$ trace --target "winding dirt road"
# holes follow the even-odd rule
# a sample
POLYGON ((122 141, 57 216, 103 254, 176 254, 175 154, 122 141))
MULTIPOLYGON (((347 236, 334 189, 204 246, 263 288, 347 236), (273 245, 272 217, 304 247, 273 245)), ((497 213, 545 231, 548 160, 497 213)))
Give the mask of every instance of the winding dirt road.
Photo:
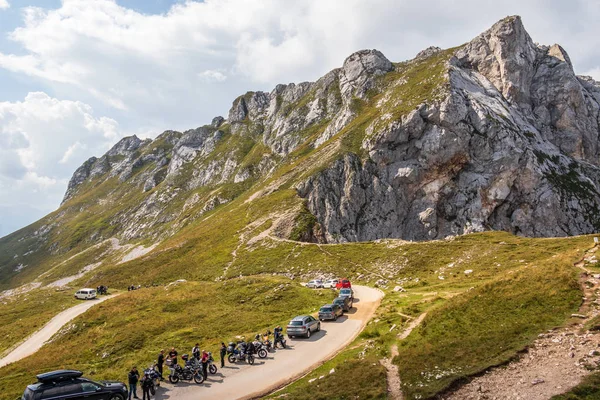
POLYGON ((53 318, 41 329, 28 338, 6 356, 0 360, 0 367, 4 366, 22 359, 37 352, 48 340, 66 324, 95 305, 99 304, 118 295, 114 295, 101 297, 93 300, 87 300, 58 314, 53 318))
POLYGON ((208 378, 203 385, 183 383, 172 385, 166 382, 157 391, 155 399, 162 400, 230 399, 247 399, 260 397, 288 384, 301 377, 335 355, 353 341, 373 315, 384 294, 377 289, 361 286, 354 286, 355 298, 354 309, 335 322, 322 322, 321 332, 313 334, 310 339, 287 339, 288 349, 279 349, 264 360, 257 358, 254 365, 226 363, 226 367, 214 375, 209 374, 208 378))

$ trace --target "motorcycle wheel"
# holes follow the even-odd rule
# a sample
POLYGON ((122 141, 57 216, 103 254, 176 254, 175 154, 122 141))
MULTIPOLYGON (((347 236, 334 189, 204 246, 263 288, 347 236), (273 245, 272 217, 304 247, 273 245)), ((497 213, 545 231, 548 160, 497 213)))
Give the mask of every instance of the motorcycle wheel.
POLYGON ((176 375, 169 375, 169 381, 173 384, 177 384, 179 381, 179 377, 176 375))
POLYGON ((217 368, 216 366, 211 364, 209 367, 209 372, 212 374, 216 374, 217 372, 217 368))
POLYGON ((195 383, 198 384, 202 384, 204 381, 204 376, 202 374, 198 373, 196 373, 193 378, 195 383))
POLYGON ((253 365, 255 360, 254 357, 255 356, 249 355, 248 358, 248 363, 251 365, 253 365))
POLYGON ((156 393, 156 389, 154 385, 150 387, 150 393, 154 396, 156 393))
POLYGON ((228 361, 231 363, 235 363, 236 361, 236 357, 232 354, 231 353, 228 357, 228 361))
POLYGON ((258 352, 258 356, 263 359, 267 357, 267 351, 265 349, 261 348, 258 352))

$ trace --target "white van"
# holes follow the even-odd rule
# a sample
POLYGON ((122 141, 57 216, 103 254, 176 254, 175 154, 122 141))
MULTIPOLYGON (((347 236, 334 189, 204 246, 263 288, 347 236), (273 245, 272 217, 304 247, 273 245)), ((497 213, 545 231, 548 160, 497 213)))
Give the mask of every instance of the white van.
POLYGON ((88 299, 92 299, 96 298, 97 294, 96 290, 94 289, 88 288, 85 288, 81 289, 75 293, 75 297, 78 299, 84 299, 84 300, 88 299))

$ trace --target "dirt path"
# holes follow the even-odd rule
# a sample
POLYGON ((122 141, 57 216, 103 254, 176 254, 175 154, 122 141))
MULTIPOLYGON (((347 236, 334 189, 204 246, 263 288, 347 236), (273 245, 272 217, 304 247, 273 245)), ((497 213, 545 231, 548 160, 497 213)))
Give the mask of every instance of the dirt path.
POLYGON ((388 399, 393 400, 403 400, 403 395, 401 389, 401 383, 398 368, 392 361, 394 357, 398 355, 398 347, 395 343, 391 349, 391 354, 389 358, 382 359, 380 362, 386 369, 387 373, 387 385, 388 399))
MULTIPOLYGON (((397 344, 394 344, 391 349, 391 354, 389 358, 385 358, 379 361, 386 368, 387 378, 387 384, 388 398, 392 400, 403 400, 404 398, 401 389, 401 383, 398 368, 393 362, 393 358, 399 354, 397 344)), ((427 313, 423 313, 411 321, 407 327, 399 334, 397 336, 400 341, 407 338, 414 329, 419 326, 426 316, 427 313)), ((405 317, 412 319, 409 315, 405 317)), ((398 313, 401 315, 405 316, 404 314, 398 313)))
POLYGON ((600 290, 600 275, 594 275, 585 267, 586 263, 594 263, 597 246, 587 251, 583 259, 574 265, 582 270, 579 281, 584 293, 583 303, 568 326, 541 334, 528 350, 518 359, 505 366, 492 369, 451 393, 441 397, 445 400, 508 399, 544 400, 565 392, 580 383, 581 379, 600 365, 600 335, 585 332, 583 328, 586 321, 593 317, 600 315, 600 301, 598 297, 600 290))
POLYGON ((257 358, 253 366, 226 363, 226 367, 215 375, 209 376, 206 382, 202 385, 180 383, 177 385, 163 384, 155 396, 156 400, 189 400, 201 398, 206 399, 240 399, 259 398, 296 380, 331 358, 353 341, 373 315, 384 294, 377 289, 361 286, 355 286, 355 308, 346 315, 335 322, 322 322, 321 332, 312 335, 310 339, 287 339, 289 348, 276 351, 263 360, 257 358))
POLYGON ((53 318, 41 329, 28 338, 6 356, 0 360, 0 367, 20 360, 36 352, 57 332, 66 324, 92 307, 118 295, 105 296, 94 300, 81 301, 83 302, 60 313, 53 318))

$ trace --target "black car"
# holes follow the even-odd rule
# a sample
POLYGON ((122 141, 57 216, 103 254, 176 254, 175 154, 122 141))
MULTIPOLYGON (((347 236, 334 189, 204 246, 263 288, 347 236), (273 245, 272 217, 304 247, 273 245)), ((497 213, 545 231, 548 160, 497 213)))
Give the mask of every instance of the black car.
POLYGON ((336 304, 328 304, 321 307, 318 314, 318 317, 320 321, 328 320, 332 320, 337 321, 338 316, 342 316, 343 312, 342 308, 336 304))
POLYGON ((333 302, 332 304, 336 304, 340 306, 342 308, 343 312, 348 312, 353 306, 353 302, 351 298, 349 297, 337 297, 333 302))
POLYGON ((27 387, 22 397, 22 400, 56 400, 79 399, 102 400, 125 400, 127 397, 127 387, 124 383, 113 381, 105 381, 97 382, 82 377, 83 373, 81 371, 69 370, 59 370, 37 375, 38 382, 27 387))

